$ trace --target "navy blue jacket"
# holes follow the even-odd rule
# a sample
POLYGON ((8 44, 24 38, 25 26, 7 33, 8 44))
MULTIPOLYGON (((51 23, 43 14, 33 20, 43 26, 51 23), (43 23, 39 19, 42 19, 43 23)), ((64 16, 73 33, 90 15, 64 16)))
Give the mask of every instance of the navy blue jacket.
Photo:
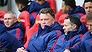
POLYGON ((48 2, 47 1, 42 5, 41 5, 38 3, 34 1, 32 1, 31 0, 30 5, 29 4, 26 10, 29 12, 30 12, 30 20, 31 28, 35 22, 36 16, 42 8, 48 8, 49 6, 48 2), (32 13, 35 12, 35 14, 32 13))
POLYGON ((72 15, 73 14, 79 18, 81 18, 81 15, 82 17, 85 13, 85 12, 84 8, 80 7, 81 6, 77 6, 73 9, 68 11, 68 15, 72 15), (80 14, 77 13, 82 13, 80 14))
POLYGON ((78 43, 80 40, 81 42, 80 37, 77 30, 75 31, 69 31, 67 35, 64 34, 59 37, 57 41, 56 45, 54 49, 54 52, 62 52, 67 48, 72 47, 77 43, 78 43))
POLYGON ((7 32, 14 36, 23 44, 24 38, 24 28, 20 22, 17 22, 15 23, 9 27, 7 28, 7 32))
POLYGON ((7 29, 3 24, 0 24, 0 49, 5 48, 6 48, 12 51, 12 52, 16 52, 17 48, 22 47, 22 45, 15 37, 11 35, 7 32, 6 33, 7 29))
POLYGON ((85 24, 83 23, 82 23, 78 30, 78 33, 84 35, 88 30, 85 24))
POLYGON ((68 49, 72 52, 92 52, 92 34, 90 32, 86 32, 83 36, 82 39, 83 40, 74 46, 76 47, 70 48, 68 49))
POLYGON ((62 34, 61 32, 62 30, 63 32, 62 27, 59 23, 56 22, 50 26, 45 26, 45 28, 43 30, 39 24, 38 32, 34 33, 34 34, 30 40, 29 44, 28 45, 28 49, 26 49, 30 52, 47 52, 52 51, 53 47, 54 49, 54 44, 55 44, 58 37, 62 34))

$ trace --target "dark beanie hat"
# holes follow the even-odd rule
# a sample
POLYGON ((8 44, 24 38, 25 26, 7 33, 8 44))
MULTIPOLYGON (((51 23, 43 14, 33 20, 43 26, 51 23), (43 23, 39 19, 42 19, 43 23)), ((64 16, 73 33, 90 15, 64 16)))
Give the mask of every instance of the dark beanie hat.
POLYGON ((75 0, 62 0, 64 1, 66 5, 70 6, 71 8, 75 8, 76 7, 76 3, 75 0))

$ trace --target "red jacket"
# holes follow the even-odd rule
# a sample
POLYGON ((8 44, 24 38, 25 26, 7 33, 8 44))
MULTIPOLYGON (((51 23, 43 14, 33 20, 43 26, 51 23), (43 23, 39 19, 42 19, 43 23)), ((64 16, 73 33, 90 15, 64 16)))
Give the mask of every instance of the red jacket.
POLYGON ((62 13, 62 8, 60 11, 55 14, 55 20, 58 21, 60 16, 64 13, 62 13))
POLYGON ((54 11, 55 13, 56 11, 56 4, 55 0, 47 0, 49 4, 49 5, 54 11))

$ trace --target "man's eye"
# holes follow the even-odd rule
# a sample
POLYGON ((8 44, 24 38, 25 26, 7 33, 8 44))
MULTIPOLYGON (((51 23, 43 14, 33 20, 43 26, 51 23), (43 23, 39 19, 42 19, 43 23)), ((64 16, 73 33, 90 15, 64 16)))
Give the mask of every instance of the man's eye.
POLYGON ((88 7, 91 8, 92 8, 92 6, 88 7))
POLYGON ((66 26, 68 25, 64 25, 62 26, 66 26))
POLYGON ((47 20, 49 19, 44 19, 47 20))
POLYGON ((85 26, 92 26, 92 24, 88 24, 85 26))
POLYGON ((88 7, 85 7, 86 10, 88 7))
POLYGON ((8 18, 9 21, 11 18, 8 18))
POLYGON ((39 20, 42 21, 42 19, 39 20))

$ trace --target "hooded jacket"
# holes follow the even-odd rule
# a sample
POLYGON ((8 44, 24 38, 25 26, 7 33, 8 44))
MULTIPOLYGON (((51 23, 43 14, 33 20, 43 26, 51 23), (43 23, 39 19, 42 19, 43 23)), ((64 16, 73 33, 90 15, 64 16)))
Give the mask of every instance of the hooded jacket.
POLYGON ((78 6, 77 6, 71 10, 69 10, 67 14, 63 14, 58 18, 58 22, 61 23, 63 23, 65 19, 65 17, 69 16, 67 15, 72 15, 77 16, 80 20, 81 17, 85 15, 85 11, 82 7, 78 6))
POLYGON ((92 52, 92 36, 91 31, 90 33, 89 31, 85 33, 82 38, 82 41, 75 45, 75 47, 71 48, 68 49, 72 52, 92 52))
POLYGON ((63 32, 62 27, 59 23, 56 22, 50 26, 45 26, 45 28, 43 30, 39 24, 38 32, 34 33, 34 34, 30 40, 27 51, 32 52, 48 52, 53 50, 51 49, 53 49, 55 45, 53 44, 55 44, 57 39, 62 33, 60 32, 63 32))
POLYGON ((12 51, 12 52, 16 52, 17 48, 22 47, 22 45, 15 37, 11 35, 7 32, 6 33, 7 29, 3 24, 0 24, 0 49, 5 48, 6 50, 6 48, 12 51))
POLYGON ((68 11, 68 15, 72 15, 73 14, 79 18, 81 18, 85 13, 86 15, 84 8, 80 7, 81 6, 77 6, 73 9, 68 11))
POLYGON ((81 41, 80 37, 77 30, 75 31, 69 31, 67 35, 64 34, 59 37, 57 41, 56 45, 54 49, 54 52, 64 52, 65 49, 72 47, 80 41, 81 41))
POLYGON ((14 36, 23 44, 24 38, 23 40, 24 36, 24 28, 21 23, 17 22, 15 23, 9 27, 7 28, 7 32, 14 36))
POLYGON ((83 23, 82 23, 78 30, 79 34, 83 34, 84 35, 88 30, 85 24, 83 23))
POLYGON ((86 32, 82 38, 82 43, 80 45, 82 46, 81 51, 82 52, 92 52, 92 36, 91 32, 86 32))
POLYGON ((46 2, 42 5, 41 5, 38 3, 34 1, 31 1, 27 8, 26 9, 30 14, 30 20, 31 28, 35 22, 36 17, 39 12, 42 8, 48 8, 49 6, 48 2, 46 2))

